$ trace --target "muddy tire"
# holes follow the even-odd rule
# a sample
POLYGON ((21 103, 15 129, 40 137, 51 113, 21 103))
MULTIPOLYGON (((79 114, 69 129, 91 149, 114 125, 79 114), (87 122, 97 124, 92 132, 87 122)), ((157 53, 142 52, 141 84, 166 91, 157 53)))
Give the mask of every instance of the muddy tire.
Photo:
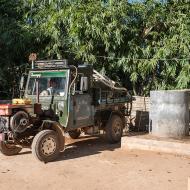
POLYGON ((2 141, 0 143, 0 149, 1 153, 7 156, 11 156, 16 155, 23 149, 20 147, 18 147, 14 145, 9 145, 2 141))
POLYGON ((34 137, 32 144, 32 154, 39 160, 46 163, 49 162, 56 160, 56 159, 59 155, 60 145, 58 135, 55 131, 51 130, 44 130, 40 132, 34 137))
POLYGON ((76 129, 68 132, 70 137, 73 139, 77 139, 80 135, 81 134, 81 130, 80 129, 76 129))
POLYGON ((110 119, 106 126, 105 130, 106 134, 106 138, 109 143, 116 143, 121 141, 121 139, 123 131, 123 122, 120 116, 116 115, 113 115, 110 119))

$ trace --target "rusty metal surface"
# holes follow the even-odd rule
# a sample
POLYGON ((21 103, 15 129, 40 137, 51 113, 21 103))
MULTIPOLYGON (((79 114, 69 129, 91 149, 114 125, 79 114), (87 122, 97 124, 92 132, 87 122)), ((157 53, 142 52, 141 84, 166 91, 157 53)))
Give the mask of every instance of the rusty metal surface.
POLYGON ((33 106, 31 105, 21 105, 17 104, 19 105, 7 104, 1 104, 0 107, 0 115, 11 115, 12 114, 12 110, 14 109, 18 109, 16 108, 21 109, 27 111, 27 112, 32 110, 33 106))

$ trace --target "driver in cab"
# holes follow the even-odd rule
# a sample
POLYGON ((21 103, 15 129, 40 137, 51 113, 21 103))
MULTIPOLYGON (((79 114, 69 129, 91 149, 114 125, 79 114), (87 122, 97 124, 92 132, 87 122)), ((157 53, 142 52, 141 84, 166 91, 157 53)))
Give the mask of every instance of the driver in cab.
POLYGON ((49 80, 49 87, 47 89, 48 95, 51 95, 56 94, 58 85, 56 80, 52 78, 52 79, 49 80))
POLYGON ((55 78, 51 78, 48 82, 48 88, 47 89, 42 91, 40 94, 41 96, 45 96, 52 95, 56 94, 58 90, 58 84, 55 78))

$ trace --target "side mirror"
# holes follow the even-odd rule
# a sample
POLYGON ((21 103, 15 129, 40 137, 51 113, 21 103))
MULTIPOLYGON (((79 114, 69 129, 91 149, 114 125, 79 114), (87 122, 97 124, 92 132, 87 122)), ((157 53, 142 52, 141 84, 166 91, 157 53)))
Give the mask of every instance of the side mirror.
POLYGON ((20 81, 20 90, 23 90, 25 78, 23 74, 20 81))
POLYGON ((80 91, 87 91, 88 89, 88 77, 81 77, 80 87, 80 91))

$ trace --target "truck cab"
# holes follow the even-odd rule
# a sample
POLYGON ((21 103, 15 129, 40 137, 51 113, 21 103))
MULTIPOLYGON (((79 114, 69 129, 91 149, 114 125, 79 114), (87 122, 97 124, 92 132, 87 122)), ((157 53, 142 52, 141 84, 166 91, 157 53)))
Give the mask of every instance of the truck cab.
POLYGON ((82 132, 89 135, 98 135, 103 131, 107 140, 111 143, 116 143, 121 140, 122 132, 125 125, 125 119, 130 113, 131 98, 126 89, 121 87, 113 81, 107 77, 102 75, 93 69, 93 66, 84 64, 78 65, 70 65, 67 60, 43 60, 41 61, 36 61, 33 68, 29 72, 25 90, 22 99, 13 99, 12 104, 4 105, 0 105, 0 149, 3 154, 8 155, 17 154, 24 147, 31 147, 33 153, 39 161, 49 162, 56 159, 60 152, 64 150, 65 146, 65 133, 68 132, 71 138, 77 139, 82 132))

